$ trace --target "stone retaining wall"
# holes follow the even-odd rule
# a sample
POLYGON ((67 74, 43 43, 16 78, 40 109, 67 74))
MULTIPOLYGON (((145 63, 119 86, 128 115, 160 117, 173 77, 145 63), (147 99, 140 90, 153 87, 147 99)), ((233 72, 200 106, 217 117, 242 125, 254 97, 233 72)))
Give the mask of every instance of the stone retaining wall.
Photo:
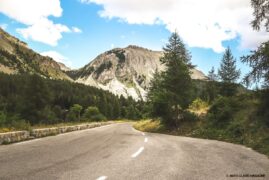
POLYGON ((30 138, 30 133, 27 131, 16 131, 16 132, 0 133, 0 144, 7 144, 9 143, 22 141, 26 140, 30 138))
POLYGON ((19 131, 3 133, 0 133, 0 145, 3 144, 7 144, 22 141, 30 139, 39 138, 47 136, 55 135, 63 133, 92 128, 101 126, 106 125, 112 124, 112 122, 100 122, 98 123, 94 123, 84 124, 72 126, 54 127, 50 128, 34 129, 31 131, 19 131))

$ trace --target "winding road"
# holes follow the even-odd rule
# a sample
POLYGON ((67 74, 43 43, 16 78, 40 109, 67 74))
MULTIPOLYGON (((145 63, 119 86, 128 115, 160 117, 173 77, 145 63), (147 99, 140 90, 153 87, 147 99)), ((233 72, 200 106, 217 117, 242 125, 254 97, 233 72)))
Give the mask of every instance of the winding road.
POLYGON ((120 180, 135 179, 139 180, 148 179, 150 180, 155 179, 164 180, 166 179, 193 180, 250 179, 269 179, 269 159, 265 156, 243 146, 211 140, 207 140, 150 133, 144 133, 134 130, 130 123, 120 123, 96 128, 79 131, 28 141, 7 145, 0 146, 0 179, 20 179, 35 180, 44 179, 48 180, 59 179, 66 180, 70 179, 89 180, 102 180, 109 179, 120 180), (253 176, 246 178, 239 176, 253 176))

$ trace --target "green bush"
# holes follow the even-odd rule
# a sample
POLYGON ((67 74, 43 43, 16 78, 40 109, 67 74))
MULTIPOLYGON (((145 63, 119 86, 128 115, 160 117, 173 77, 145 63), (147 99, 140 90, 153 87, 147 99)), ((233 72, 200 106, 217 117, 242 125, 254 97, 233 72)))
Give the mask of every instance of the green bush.
POLYGON ((46 123, 50 124, 54 124, 58 122, 57 116, 56 115, 51 109, 49 106, 46 106, 43 110, 39 111, 39 114, 38 112, 40 119, 41 123, 47 124, 46 123))
POLYGON ((76 121, 77 120, 77 116, 76 116, 75 112, 71 111, 69 111, 66 116, 66 120, 69 121, 76 121))
POLYGON ((100 112, 98 108, 94 106, 89 106, 85 111, 83 115, 83 119, 87 121, 99 121, 106 120, 106 117, 102 114, 100 112))
POLYGON ((21 119, 21 117, 17 114, 13 115, 11 115, 7 117, 8 121, 6 124, 6 127, 8 127, 12 129, 19 130, 30 130, 31 128, 31 126, 29 122, 27 122, 23 119, 21 119))
POLYGON ((194 121, 198 120, 198 118, 195 114, 191 112, 186 110, 187 111, 183 111, 183 117, 184 121, 194 121))
POLYGON ((239 104, 235 98, 224 97, 220 97, 214 101, 213 104, 209 110, 208 117, 208 118, 214 126, 220 127, 224 125, 226 125, 232 120, 234 115, 237 111, 239 108, 239 104))
POLYGON ((90 120, 95 121, 103 121, 107 120, 105 116, 103 114, 100 114, 92 116, 90 120))
POLYGON ((18 119, 20 120, 13 121, 11 125, 11 127, 17 130, 29 130, 27 131, 31 130, 31 126, 30 123, 25 121, 26 120, 18 119))

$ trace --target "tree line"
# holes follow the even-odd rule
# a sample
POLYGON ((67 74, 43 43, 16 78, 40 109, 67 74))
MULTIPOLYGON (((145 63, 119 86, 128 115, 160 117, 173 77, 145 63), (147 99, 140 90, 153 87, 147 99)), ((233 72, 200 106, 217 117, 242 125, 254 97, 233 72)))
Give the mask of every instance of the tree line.
POLYGON ((9 75, 0 73, 0 126, 7 126, 18 121, 28 122, 32 125, 39 124, 52 124, 62 122, 68 122, 92 120, 98 121, 107 119, 111 120, 123 118, 134 119, 141 118, 141 102, 137 102, 130 98, 119 97, 107 92, 94 87, 86 86, 82 84, 74 83, 68 81, 47 79, 34 74, 32 75, 27 74, 17 75, 9 75))

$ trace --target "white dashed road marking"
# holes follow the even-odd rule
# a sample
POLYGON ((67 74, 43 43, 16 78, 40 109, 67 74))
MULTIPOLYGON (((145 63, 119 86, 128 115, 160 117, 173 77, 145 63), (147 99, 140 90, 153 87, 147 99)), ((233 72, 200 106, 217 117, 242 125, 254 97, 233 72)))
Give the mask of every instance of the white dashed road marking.
POLYGON ((138 151, 134 153, 131 157, 133 158, 137 157, 141 152, 142 154, 142 152, 144 149, 144 147, 140 147, 138 151))
POLYGON ((107 179, 107 176, 100 176, 100 177, 95 180, 103 180, 107 179))
POLYGON ((145 138, 144 142, 146 142, 144 143, 148 142, 148 138, 145 138))

